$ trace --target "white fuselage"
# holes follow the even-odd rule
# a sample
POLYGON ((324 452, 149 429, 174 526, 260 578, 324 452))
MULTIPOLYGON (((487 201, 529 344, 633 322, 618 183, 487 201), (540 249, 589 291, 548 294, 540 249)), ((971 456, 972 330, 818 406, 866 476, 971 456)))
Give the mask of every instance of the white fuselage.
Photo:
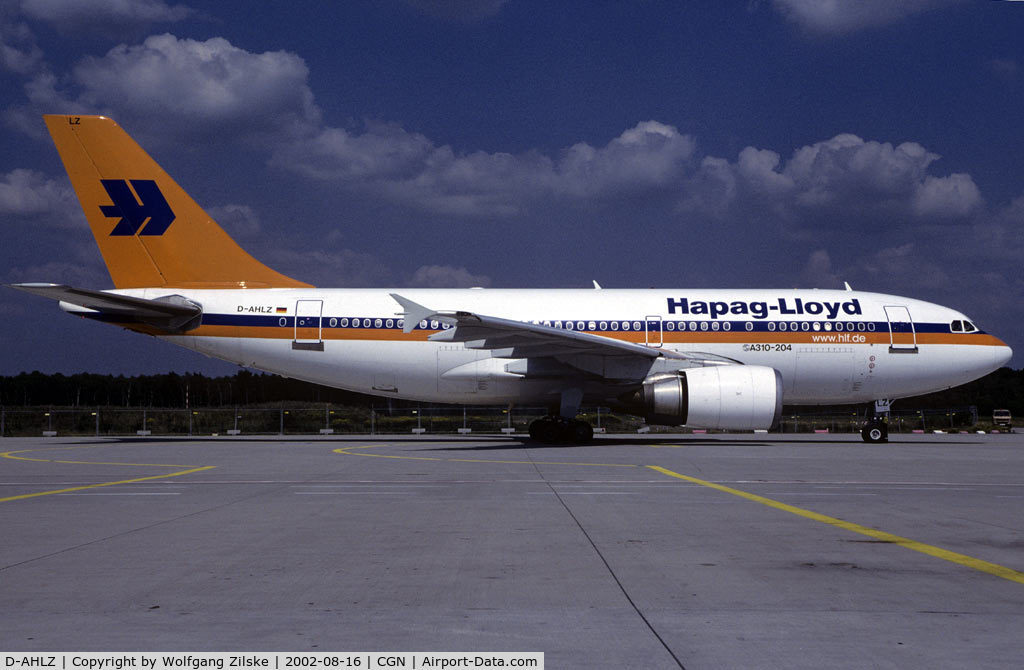
MULTIPOLYGON (((854 291, 797 290, 569 289, 399 289, 404 297, 439 310, 460 310, 585 332, 682 353, 699 353, 779 370, 786 404, 841 404, 917 395, 969 382, 1006 364, 1012 352, 1004 343, 983 331, 963 332, 952 325, 968 318, 954 310, 914 299, 854 291)), ((459 344, 428 341, 427 336, 445 328, 444 323, 428 322, 403 334, 401 308, 386 289, 280 289, 198 290, 158 288, 113 291, 121 294, 152 299, 172 294, 181 295, 203 306, 202 326, 184 335, 160 337, 170 342, 247 367, 362 393, 432 402, 493 404, 549 402, 563 385, 509 371, 510 360, 459 344)), ((621 392, 621 387, 594 382, 586 386, 586 402, 600 402, 621 392)), ((64 308, 88 317, 85 309, 64 308)))

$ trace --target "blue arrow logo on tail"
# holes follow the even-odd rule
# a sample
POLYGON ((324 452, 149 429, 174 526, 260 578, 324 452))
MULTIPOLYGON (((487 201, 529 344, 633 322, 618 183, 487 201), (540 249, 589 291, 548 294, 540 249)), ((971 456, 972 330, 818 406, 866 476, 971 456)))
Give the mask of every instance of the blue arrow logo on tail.
POLYGON ((158 236, 163 234, 175 219, 175 215, 154 180, 130 180, 135 193, 130 189, 127 180, 105 179, 100 181, 113 204, 99 206, 105 217, 119 219, 110 236, 130 236, 137 235, 158 236))

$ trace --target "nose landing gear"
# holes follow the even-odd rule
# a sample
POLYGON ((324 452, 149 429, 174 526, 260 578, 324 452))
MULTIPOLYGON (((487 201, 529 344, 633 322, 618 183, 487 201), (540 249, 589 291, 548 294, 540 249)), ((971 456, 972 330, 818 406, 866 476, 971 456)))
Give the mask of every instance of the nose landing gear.
POLYGON ((865 425, 861 432, 862 438, 865 442, 872 443, 877 443, 888 442, 888 436, 887 423, 881 420, 873 419, 865 425))
POLYGON ((888 442, 888 418, 892 401, 887 399, 875 400, 874 411, 874 416, 866 423, 861 432, 862 438, 865 442, 872 443, 879 443, 888 442))

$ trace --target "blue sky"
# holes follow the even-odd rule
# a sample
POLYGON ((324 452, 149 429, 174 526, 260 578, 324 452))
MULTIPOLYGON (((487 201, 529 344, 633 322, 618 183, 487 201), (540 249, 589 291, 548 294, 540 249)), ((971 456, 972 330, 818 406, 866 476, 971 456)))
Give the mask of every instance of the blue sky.
MULTIPOLYGON (((351 0, 341 3, 166 2, 162 0, 0 0, 0 219, 6 243, 0 249, 0 282, 50 281, 105 288, 111 284, 39 115, 46 113, 104 113, 116 118, 249 252, 286 274, 323 286, 399 286, 587 287, 594 278, 606 287, 853 287, 920 298, 959 308, 1023 353, 1024 135, 1024 3, 921 0, 694 2, 534 2, 527 0, 351 0)), ((141 337, 66 316, 46 301, 5 289, 0 295, 0 375, 26 371, 144 373, 172 370, 230 374, 232 367, 141 337)))

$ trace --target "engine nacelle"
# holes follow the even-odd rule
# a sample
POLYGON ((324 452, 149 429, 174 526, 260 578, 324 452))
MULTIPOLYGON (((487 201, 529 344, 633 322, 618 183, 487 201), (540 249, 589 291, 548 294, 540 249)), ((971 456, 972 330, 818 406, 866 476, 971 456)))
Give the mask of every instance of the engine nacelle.
POLYGON ((763 366, 739 365, 726 365, 686 369, 675 375, 658 377, 645 382, 640 392, 633 397, 641 405, 643 414, 649 423, 664 425, 685 425, 698 428, 743 430, 768 429, 777 424, 781 417, 783 392, 781 375, 777 370, 763 366))

